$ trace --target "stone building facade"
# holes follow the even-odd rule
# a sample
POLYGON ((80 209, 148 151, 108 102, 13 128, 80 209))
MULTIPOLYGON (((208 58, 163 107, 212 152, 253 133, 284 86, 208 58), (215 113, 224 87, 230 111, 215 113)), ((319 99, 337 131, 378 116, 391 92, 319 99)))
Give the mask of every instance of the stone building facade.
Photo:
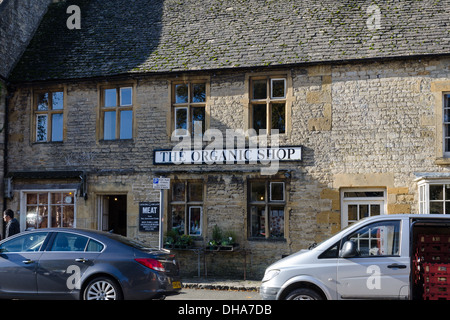
MULTIPOLYGON (((329 37, 324 40, 311 39, 311 49, 295 52, 289 41, 272 45, 277 61, 268 61, 268 55, 262 55, 254 43, 254 61, 246 58, 242 51, 213 46, 224 39, 219 35, 203 42, 197 38, 184 48, 173 45, 173 50, 191 51, 199 43, 221 51, 220 62, 199 52, 186 61, 181 53, 163 53, 173 36, 167 21, 177 12, 179 25, 185 20, 180 10, 192 10, 193 1, 183 5, 168 1, 142 1, 162 6, 152 12, 158 40, 145 62, 140 57, 132 70, 128 59, 115 69, 114 52, 97 42, 93 51, 89 39, 100 26, 88 27, 96 15, 90 11, 83 15, 82 30, 73 37, 84 40, 56 53, 48 52, 54 63, 41 55, 39 43, 48 45, 49 25, 62 24, 68 16, 56 20, 69 3, 54 4, 11 77, 14 88, 8 107, 8 177, 12 183, 12 195, 7 205, 18 213, 22 229, 55 226, 108 230, 158 246, 159 232, 143 225, 144 206, 160 202, 160 191, 153 188, 153 178, 170 178, 170 189, 163 191, 163 228, 166 244, 180 256, 182 274, 260 278, 269 263, 327 238, 358 219, 371 215, 405 213, 446 213, 450 208, 450 181, 447 113, 450 108, 450 59, 448 42, 432 42, 428 47, 437 49, 410 55, 409 41, 424 42, 425 32, 419 37, 407 35, 392 53, 382 44, 391 34, 389 30, 382 30, 374 44, 362 45, 361 50, 381 50, 373 56, 358 55, 356 51, 344 58, 314 58, 316 47, 329 41, 337 41, 335 56, 349 43, 329 37), (223 238, 233 237, 234 247, 212 248, 220 229, 223 238), (175 247, 169 236, 192 241, 189 248, 175 247), (211 159, 214 145, 219 156, 231 150, 229 164, 221 158, 211 159), (98 53, 111 59, 97 60, 98 68, 88 68, 98 53), (252 153, 273 157, 267 162, 250 157, 252 153), (181 57, 172 68, 167 67, 174 56, 181 57), (229 135, 244 132, 227 145, 229 135), (172 159, 186 151, 180 164, 172 159), (267 175, 265 170, 276 164, 276 170, 267 175), (279 129, 263 135, 259 129, 279 129), (203 155, 203 161, 191 163, 197 155, 203 155), (308 54, 314 61, 301 60, 308 54), (210 59, 203 66, 201 58, 210 59), (209 141, 207 132, 216 138, 209 141)), ((198 14, 212 24, 220 13, 224 22, 236 23, 236 15, 244 14, 235 0, 226 3, 211 1, 211 6, 198 14)), ((293 5, 287 0, 275 8, 287 15, 293 5)), ((281 42, 293 36, 290 30, 280 30, 281 42)), ((319 21, 313 12, 297 8, 319 21)), ((62 27, 53 33, 70 34, 62 27)), ((86 1, 85 5, 97 6, 97 1, 86 1)), ((270 23, 283 21, 274 16, 270 23)), ((435 20, 438 9, 429 15, 435 20)), ((294 43, 298 50, 300 36, 294 43)))

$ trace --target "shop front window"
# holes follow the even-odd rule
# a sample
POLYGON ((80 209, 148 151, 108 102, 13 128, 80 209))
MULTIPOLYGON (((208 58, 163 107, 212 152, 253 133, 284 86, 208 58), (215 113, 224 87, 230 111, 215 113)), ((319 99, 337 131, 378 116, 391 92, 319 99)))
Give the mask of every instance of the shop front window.
POLYGON ((74 227, 75 215, 75 191, 52 191, 50 192, 43 191, 39 192, 28 192, 24 194, 25 208, 25 230, 53 227, 74 227))
POLYGON ((172 230, 176 231, 181 235, 185 234, 192 236, 202 236, 203 232, 203 191, 204 187, 203 182, 193 181, 178 181, 173 183, 172 182, 171 191, 169 217, 170 221, 169 225, 172 230))
POLYGON ((251 181, 249 190, 250 194, 249 196, 250 228, 249 232, 250 238, 259 238, 284 239, 285 235, 285 183, 276 181, 251 181))

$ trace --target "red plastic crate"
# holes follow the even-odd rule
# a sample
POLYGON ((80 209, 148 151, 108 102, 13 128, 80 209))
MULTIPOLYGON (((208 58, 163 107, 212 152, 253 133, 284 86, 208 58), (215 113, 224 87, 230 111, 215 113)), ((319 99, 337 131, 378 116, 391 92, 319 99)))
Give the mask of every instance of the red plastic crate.
POLYGON ((418 241, 421 243, 426 243, 428 244, 435 243, 450 244, 450 235, 440 234, 420 234, 419 237, 418 241))
POLYGON ((425 284, 429 284, 440 285, 445 286, 450 284, 450 276, 446 275, 425 274, 424 274, 424 282, 425 284))
POLYGON ((420 256, 420 258, 421 262, 426 263, 450 263, 450 254, 448 253, 444 253, 422 252, 420 256))
POLYGON ((423 295, 423 299, 426 300, 450 300, 450 295, 446 294, 430 294, 424 293, 423 295))
POLYGON ((423 263, 422 266, 421 270, 422 270, 427 273, 437 274, 450 275, 450 264, 446 263, 423 263))
POLYGON ((448 244, 437 243, 433 243, 431 244, 423 244, 419 245, 418 249, 419 253, 425 253, 423 252, 432 253, 450 253, 449 249, 450 247, 448 244))
POLYGON ((442 294, 450 295, 450 287, 448 286, 442 285, 444 286, 438 285, 425 285, 424 288, 424 294, 437 294, 444 295, 442 294))

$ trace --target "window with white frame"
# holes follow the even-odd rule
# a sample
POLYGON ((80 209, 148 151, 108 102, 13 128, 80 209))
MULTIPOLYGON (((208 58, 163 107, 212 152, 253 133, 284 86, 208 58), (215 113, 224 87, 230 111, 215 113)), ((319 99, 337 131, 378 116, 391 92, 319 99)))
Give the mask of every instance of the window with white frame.
POLYGON ((450 157, 450 94, 444 94, 443 109, 443 144, 444 156, 449 157, 450 157))
POLYGON ((342 228, 363 218, 384 214, 386 201, 386 193, 384 189, 349 189, 351 188, 341 190, 341 199, 342 211, 341 222, 342 228))
POLYGON ((75 190, 47 191, 43 191, 28 191, 22 193, 21 202, 21 207, 25 209, 20 211, 25 213, 25 215, 21 214, 21 225, 24 225, 25 230, 52 227, 75 227, 75 190))
POLYGON ((169 225, 173 231, 175 231, 182 235, 186 234, 192 236, 203 236, 203 193, 204 185, 202 181, 193 180, 191 181, 176 181, 172 183, 170 193, 170 206, 169 225))
POLYGON ((255 180, 249 182, 249 234, 250 238, 284 239, 285 235, 285 209, 286 199, 285 182, 281 181, 255 180))
POLYGON ((450 180, 446 181, 424 181, 419 184, 419 213, 424 214, 450 214, 450 180))
POLYGON ((287 92, 286 77, 252 77, 250 80, 250 92, 251 102, 250 107, 251 123, 250 127, 254 129, 258 134, 260 130, 266 130, 270 133, 273 130, 278 130, 278 133, 282 134, 286 133, 286 106, 287 92))

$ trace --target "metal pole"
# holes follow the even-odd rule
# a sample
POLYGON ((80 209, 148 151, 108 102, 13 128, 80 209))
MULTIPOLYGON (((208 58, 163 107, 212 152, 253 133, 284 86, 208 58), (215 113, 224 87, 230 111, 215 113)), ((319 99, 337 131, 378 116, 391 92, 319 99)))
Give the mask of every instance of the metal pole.
POLYGON ((162 249, 163 247, 163 223, 164 205, 164 190, 162 189, 160 189, 160 205, 159 224, 159 249, 162 249))

